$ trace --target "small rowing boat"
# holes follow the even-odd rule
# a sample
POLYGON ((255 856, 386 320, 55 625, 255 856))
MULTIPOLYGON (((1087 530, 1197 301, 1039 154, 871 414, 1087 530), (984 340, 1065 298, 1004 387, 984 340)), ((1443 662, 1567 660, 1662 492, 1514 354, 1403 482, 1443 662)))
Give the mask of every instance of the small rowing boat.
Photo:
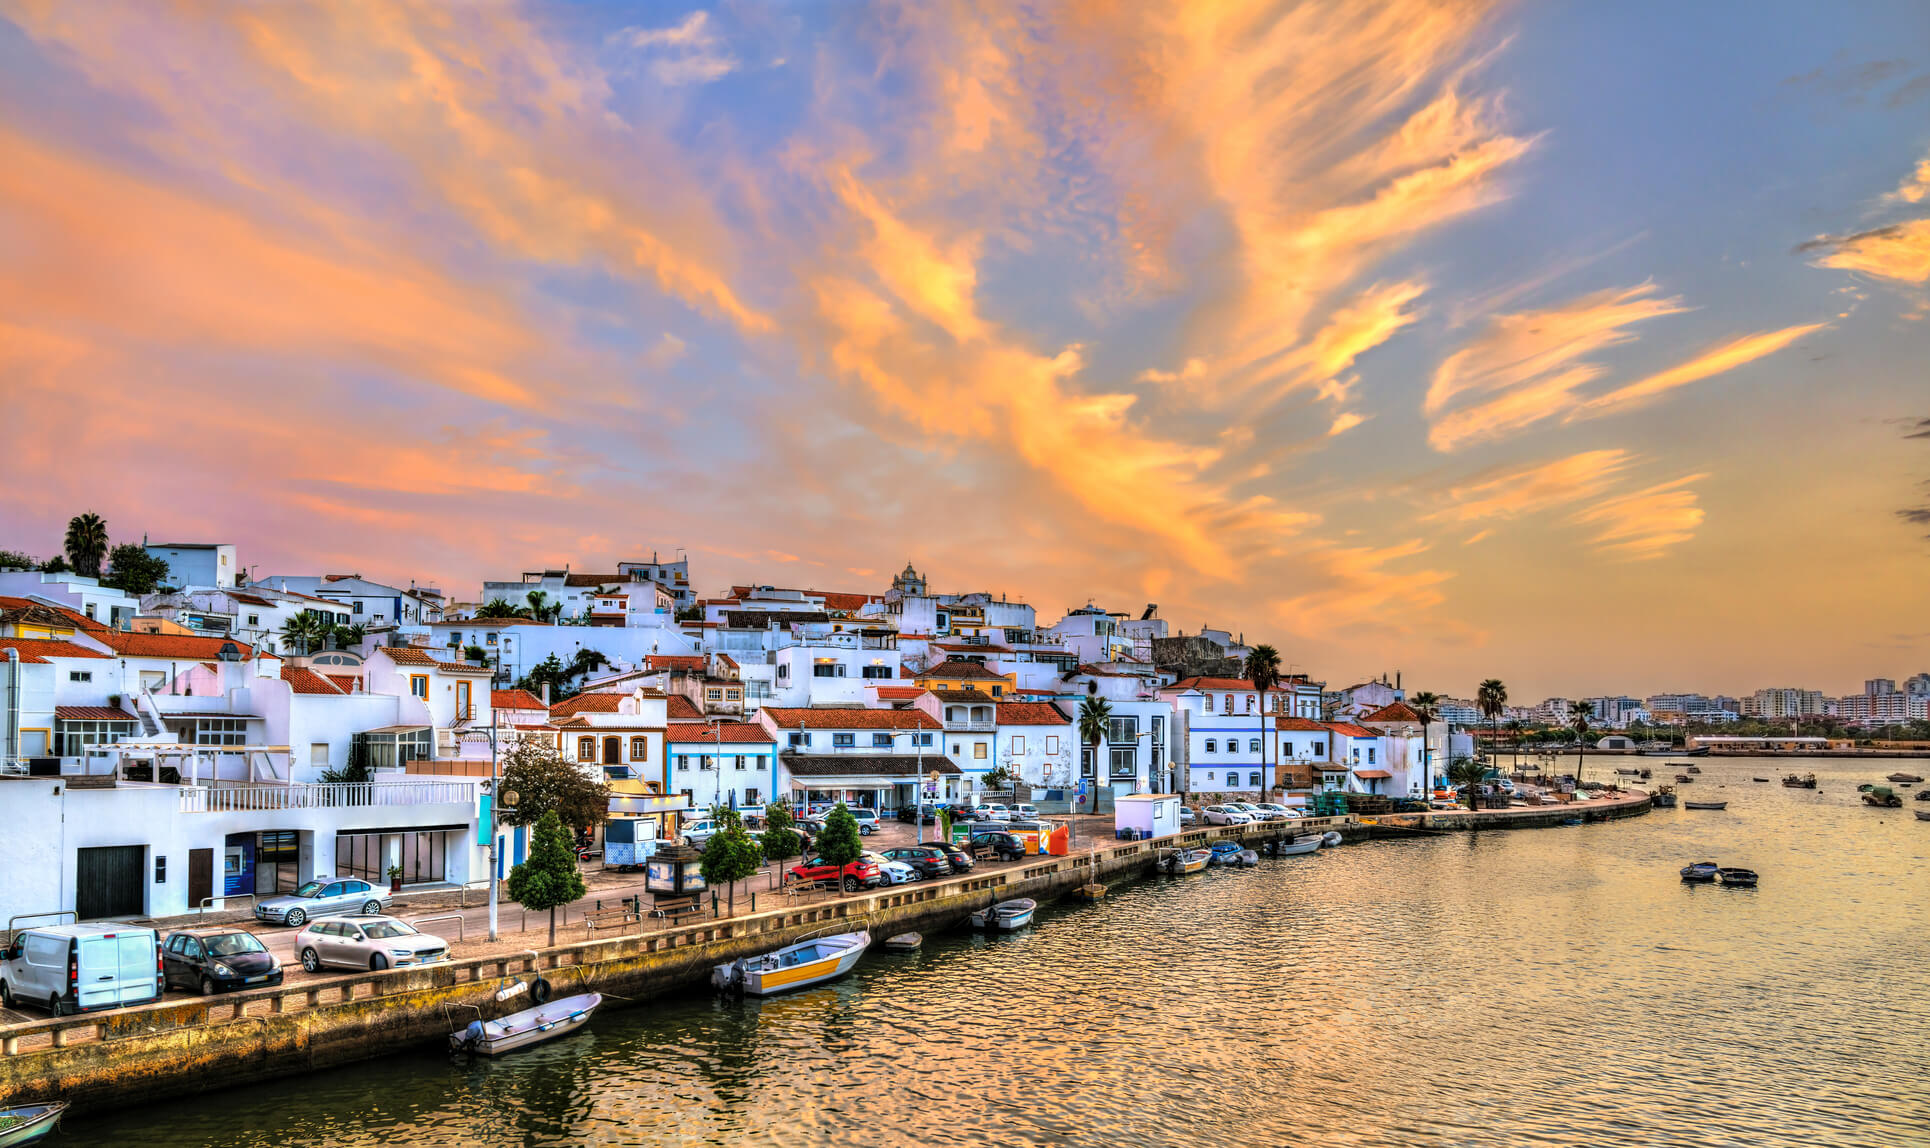
POLYGON ((1658 786, 1651 796, 1651 802, 1654 808, 1675 808, 1677 804, 1677 796, 1672 786, 1664 785, 1658 786))
POLYGON ((1895 772, 1887 775, 1886 779, 1893 783, 1920 783, 1925 779, 1921 776, 1903 772, 1895 772))
POLYGON ((1204 849, 1175 850, 1159 862, 1160 869, 1170 875, 1198 873, 1207 867, 1210 856, 1209 851, 1204 849))
POLYGON ((1322 835, 1309 835, 1295 838, 1291 841, 1276 841, 1267 846, 1269 856, 1279 857, 1304 855, 1317 852, 1321 847, 1324 839, 1322 835))
POLYGON ((1781 784, 1786 787, 1795 788, 1815 789, 1817 785, 1817 779, 1815 773, 1808 773, 1799 776, 1794 774, 1787 775, 1782 778, 1781 784))
POLYGON ((1345 838, 1339 831, 1329 830, 1321 835, 1322 848, 1332 848, 1343 844, 1345 838))
POLYGON ((854 966, 871 944, 869 931, 862 930, 800 941, 760 956, 714 966, 712 982, 719 990, 762 996, 818 984, 843 975, 854 966))
POLYGON ((1915 810, 1914 813, 1916 819, 1920 821, 1930 821, 1930 810, 1915 810))
POLYGON ((1726 809, 1726 801, 1711 802, 1707 801, 1700 802, 1691 801, 1682 803, 1687 810, 1709 810, 1718 811, 1726 809))
POLYGON ((1715 881, 1720 867, 1715 862, 1698 862, 1684 867, 1679 871, 1682 881, 1692 883, 1707 883, 1715 881))
POLYGON ((1013 930, 1032 924, 1037 905, 1035 900, 1022 898, 1000 902, 972 914, 970 920, 971 927, 986 929, 1013 930))
POLYGON ((1732 867, 1722 867, 1717 870, 1717 875, 1724 886, 1755 887, 1758 883, 1758 874, 1754 871, 1746 868, 1732 867))
POLYGON ((920 948, 922 943, 921 933, 909 932, 888 937, 883 943, 883 947, 886 951, 899 952, 907 952, 914 951, 920 948))
POLYGON ((1751 780, 1756 783, 1767 783, 1771 779, 1764 777, 1755 777, 1751 780))
POLYGON ((35 1141, 54 1130, 61 1115, 68 1106, 65 1101, 0 1108, 0 1145, 6 1148, 35 1141))
POLYGON ((574 1031, 586 1023, 602 1000, 601 994, 589 993, 562 998, 511 1014, 495 1021, 475 1021, 463 1029, 449 1035, 452 1051, 494 1056, 547 1041, 574 1031))

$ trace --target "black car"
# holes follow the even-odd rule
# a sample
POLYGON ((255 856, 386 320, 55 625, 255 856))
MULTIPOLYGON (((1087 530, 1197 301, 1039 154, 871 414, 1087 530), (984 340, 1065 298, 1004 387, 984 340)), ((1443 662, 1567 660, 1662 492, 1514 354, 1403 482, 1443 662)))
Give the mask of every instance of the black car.
POLYGON ((990 854, 998 860, 1005 861, 1015 861, 1023 859, 1026 855, 1025 843, 1015 835, 1004 832, 973 833, 971 840, 974 852, 980 854, 990 854))
POLYGON ((945 842, 932 842, 926 847, 938 849, 944 852, 954 873, 961 873, 969 871, 974 867, 973 857, 967 849, 945 842))
POLYGON ((236 928, 209 927, 175 932, 169 935, 162 948, 165 988, 181 987, 206 995, 232 989, 281 985, 284 974, 279 962, 251 932, 236 928))
POLYGON ((926 825, 937 825, 937 812, 934 806, 925 806, 922 810, 922 821, 919 807, 912 805, 900 807, 896 812, 896 819, 902 823, 910 824, 919 823, 926 825))
POLYGON ((913 845, 884 850, 881 855, 891 860, 901 862, 910 866, 926 879, 945 877, 951 875, 952 867, 947 852, 935 846, 923 846, 913 845))

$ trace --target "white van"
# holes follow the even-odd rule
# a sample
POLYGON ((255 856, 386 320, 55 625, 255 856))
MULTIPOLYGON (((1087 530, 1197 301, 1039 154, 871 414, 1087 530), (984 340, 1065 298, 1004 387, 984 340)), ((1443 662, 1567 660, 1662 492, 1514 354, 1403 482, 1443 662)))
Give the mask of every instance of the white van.
POLYGON ((47 1008, 54 1015, 113 1008, 158 999, 164 991, 158 934, 151 928, 113 924, 75 924, 24 929, 17 934, 0 959, 0 1004, 10 1007, 25 1003, 47 1008))

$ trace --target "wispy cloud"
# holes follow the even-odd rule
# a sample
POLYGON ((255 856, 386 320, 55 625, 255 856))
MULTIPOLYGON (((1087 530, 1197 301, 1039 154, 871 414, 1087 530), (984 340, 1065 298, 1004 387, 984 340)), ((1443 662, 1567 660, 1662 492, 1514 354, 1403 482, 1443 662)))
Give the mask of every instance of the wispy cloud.
POLYGON ((1709 477, 1705 474, 1695 474, 1604 500, 1574 515, 1572 521, 1593 528, 1592 540, 1598 552, 1632 561, 1650 560, 1662 557, 1672 548, 1692 540, 1706 515, 1698 505, 1696 492, 1685 488, 1690 484, 1709 477))
POLYGON ((1668 391, 1732 370, 1783 349, 1798 339, 1828 326, 1820 323, 1791 326, 1775 331, 1761 332, 1728 341, 1679 364, 1586 401, 1568 414, 1567 421, 1609 413, 1649 400, 1668 391))
POLYGON ((723 41, 711 28, 708 11, 697 10, 676 25, 654 28, 628 27, 609 37, 615 43, 649 56, 648 70, 659 82, 669 86, 707 83, 720 79, 736 70, 740 63, 725 48, 723 41))
POLYGON ((1816 253, 1816 265, 1860 273, 1901 284, 1922 284, 1930 280, 1930 218, 1897 223, 1842 236, 1822 236, 1798 246, 1798 252, 1816 253))
POLYGON ((1426 519, 1460 524, 1491 519, 1508 519, 1570 504, 1606 494, 1635 458, 1620 448, 1589 451, 1543 463, 1485 471, 1446 488, 1436 499, 1446 504, 1426 515, 1426 519))

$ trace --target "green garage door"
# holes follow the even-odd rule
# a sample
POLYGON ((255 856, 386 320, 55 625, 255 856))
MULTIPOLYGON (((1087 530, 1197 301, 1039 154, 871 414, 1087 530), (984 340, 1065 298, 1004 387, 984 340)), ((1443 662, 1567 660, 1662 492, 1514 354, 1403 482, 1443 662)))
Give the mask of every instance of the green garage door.
POLYGON ((144 846, 129 846, 85 848, 77 850, 76 913, 82 921, 118 916, 138 916, 144 912, 142 889, 144 846))

